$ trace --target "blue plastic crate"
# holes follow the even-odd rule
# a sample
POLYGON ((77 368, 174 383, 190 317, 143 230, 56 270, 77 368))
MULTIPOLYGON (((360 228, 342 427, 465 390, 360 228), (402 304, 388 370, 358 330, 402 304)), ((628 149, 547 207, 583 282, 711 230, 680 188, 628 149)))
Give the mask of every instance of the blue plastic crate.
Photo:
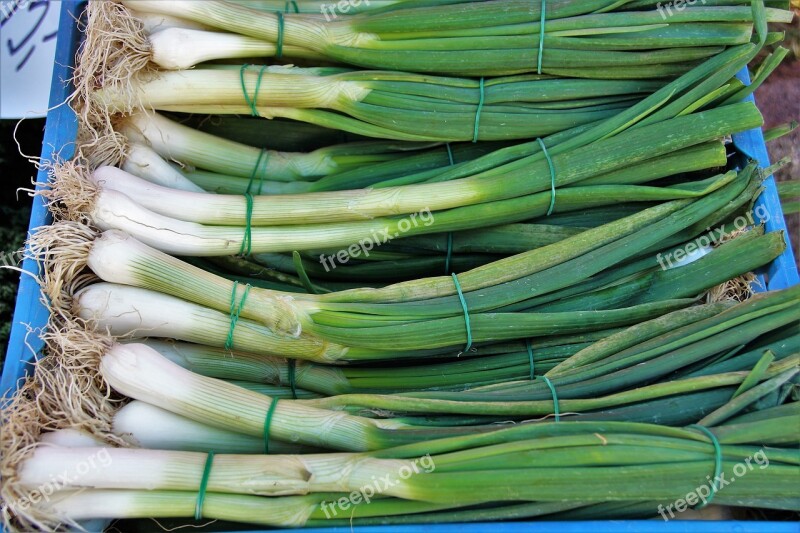
MULTIPOLYGON (((734 521, 660 521, 612 520, 607 521, 553 522, 524 522, 428 525, 422 526, 374 526, 357 528, 361 533, 420 533, 425 530, 440 533, 460 533, 484 531, 511 533, 556 531, 560 533, 595 532, 634 533, 800 533, 800 525, 794 522, 734 521)), ((69 81, 81 35, 77 25, 85 0, 63 0, 50 98, 50 110, 47 116, 42 155, 43 161, 68 160, 73 156, 78 121, 71 109, 63 104, 72 90, 69 81)), ((43 344, 37 334, 47 323, 48 311, 42 303, 39 288, 33 276, 22 274, 8 348, 0 383, 3 399, 11 395, 30 368, 30 363, 41 351, 43 344)), ((800 283, 793 252, 790 244, 784 253, 769 265, 763 274, 768 281, 763 285, 768 290, 777 290, 800 283)), ((734 136, 732 140, 743 157, 756 160, 765 168, 770 162, 761 129, 754 129, 734 136)), ((766 231, 787 231, 774 180, 771 176, 765 183, 765 189, 755 205, 763 205, 771 216, 766 223, 766 231)), ((36 196, 33 202, 29 231, 50 223, 52 219, 41 197, 36 196)), ((309 533, 350 533, 351 527, 305 529, 309 533)), ((38 275, 37 263, 27 258, 22 267, 27 273, 38 275)), ((37 190, 45 186, 48 179, 47 171, 38 171, 37 190)), ((738 76, 745 83, 751 82, 746 68, 738 76)), ((251 530, 243 533, 265 533, 251 530)))

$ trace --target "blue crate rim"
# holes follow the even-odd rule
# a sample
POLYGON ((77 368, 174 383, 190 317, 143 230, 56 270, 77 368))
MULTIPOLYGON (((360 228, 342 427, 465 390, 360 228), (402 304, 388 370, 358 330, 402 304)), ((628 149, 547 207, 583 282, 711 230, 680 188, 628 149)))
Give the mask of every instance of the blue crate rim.
MULTIPOLYGON (((546 522, 504 522, 358 527, 361 533, 419 533, 424 530, 439 533, 469 533, 489 530, 504 533, 532 532, 537 533, 557 530, 561 533, 574 533, 587 531, 633 533, 798 533, 797 522, 735 521, 711 521, 609 520, 604 521, 546 522)), ((85 0, 62 0, 57 46, 43 146, 42 159, 49 162, 56 157, 67 160, 73 156, 78 121, 71 109, 63 103, 70 94, 69 79, 80 36, 76 22, 80 17, 85 0)), ((21 268, 32 276, 22 273, 5 363, 0 381, 1 398, 6 398, 16 390, 43 344, 35 333, 45 327, 50 314, 42 303, 35 277, 39 271, 36 261, 26 258, 21 268)), ((786 251, 766 268, 766 290, 777 290, 799 284, 800 280, 791 245, 787 245, 786 251)), ((784 231, 788 242, 788 234, 774 179, 771 175, 764 183, 764 190, 755 204, 765 206, 771 217, 765 221, 766 231, 784 231)), ((770 164, 762 130, 754 129, 733 136, 733 143, 743 155, 758 162, 762 169, 770 164)), ((37 195, 34 199, 28 233, 53 221, 42 198, 37 195)), ((302 529, 309 533, 346 533, 352 530, 348 527, 302 529)), ((46 185, 48 180, 47 170, 40 170, 37 175, 37 191, 46 185)), ((736 76, 746 84, 750 83, 749 72, 745 69, 736 76)), ((264 530, 247 529, 238 533, 268 533, 264 530)), ((269 532, 295 531, 270 529, 269 532)), ((751 95, 747 101, 755 101, 751 95)))

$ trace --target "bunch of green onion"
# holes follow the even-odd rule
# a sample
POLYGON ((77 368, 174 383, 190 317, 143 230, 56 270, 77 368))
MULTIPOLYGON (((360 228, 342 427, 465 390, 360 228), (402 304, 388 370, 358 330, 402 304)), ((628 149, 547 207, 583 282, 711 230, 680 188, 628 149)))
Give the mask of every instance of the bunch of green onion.
MULTIPOLYGON (((684 73, 702 59, 713 56, 725 48, 750 42, 755 20, 748 0, 716 0, 703 6, 691 6, 667 12, 657 1, 569 0, 542 2, 498 0, 490 1, 402 2, 393 6, 345 17, 314 14, 271 12, 223 1, 192 2, 124 0, 124 6, 140 11, 181 18, 231 33, 218 33, 169 27, 150 36, 153 58, 161 68, 184 69, 212 59, 263 56, 281 56, 329 60, 368 68, 480 77, 536 72, 548 75, 593 78, 633 78, 673 76, 684 73), (188 39, 198 44, 191 47, 175 45, 188 39)), ((772 22, 791 22, 792 14, 786 1, 769 2, 782 9, 767 8, 766 19, 772 22)))
POLYGON ((110 114, 131 112, 134 105, 165 111, 219 114, 249 114, 271 118, 288 118, 371 137, 410 141, 494 141, 541 137, 611 117, 665 85, 663 81, 634 79, 615 80, 545 79, 532 75, 477 80, 385 71, 359 71, 337 68, 307 68, 274 66, 233 65, 200 67, 194 69, 160 73, 147 79, 130 79, 130 87, 103 87, 91 94, 91 104, 110 114))

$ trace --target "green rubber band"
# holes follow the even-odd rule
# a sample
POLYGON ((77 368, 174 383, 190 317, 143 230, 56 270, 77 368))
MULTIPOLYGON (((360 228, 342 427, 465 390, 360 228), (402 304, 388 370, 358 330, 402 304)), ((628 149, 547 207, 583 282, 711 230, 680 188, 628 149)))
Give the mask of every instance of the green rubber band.
POLYGON ((285 5, 284 12, 288 13, 289 11, 289 6, 291 5, 294 11, 294 13, 299 13, 299 8, 297 2, 294 0, 286 0, 285 5))
POLYGON ((451 167, 455 164, 454 159, 453 153, 449 142, 445 145, 448 153, 449 163, 451 167))
POLYGON ((541 376, 541 379, 545 381, 551 392, 553 398, 554 408, 554 413, 555 421, 558 422, 560 421, 560 417, 559 402, 555 387, 553 385, 549 379, 545 376, 541 376))
POLYGON ((453 238, 453 233, 449 231, 447 238, 447 249, 445 265, 445 273, 450 275, 450 268, 452 256, 453 238))
POLYGON ((244 63, 240 69, 240 79, 243 95, 248 106, 250 107, 252 116, 256 117, 260 117, 257 107, 257 99, 264 74, 268 66, 266 65, 262 66, 259 72, 253 97, 250 97, 247 91, 245 77, 245 72, 251 65, 244 63))
POLYGON ((293 399, 297 400, 296 381, 296 359, 289 359, 287 371, 288 375, 288 379, 293 399))
POLYGON ((281 58, 283 51, 284 22, 284 16, 282 12, 278 11, 276 13, 278 17, 278 31, 276 47, 276 58, 281 58))
POLYGON ((551 178, 551 200, 549 208, 546 216, 550 216, 553 212, 555 206, 556 198, 556 172, 554 164, 552 159, 542 139, 538 138, 537 140, 540 145, 542 149, 549 166, 551 178))
POLYGON ((264 166, 265 172, 269 158, 269 153, 266 148, 262 148, 259 153, 256 163, 251 173, 246 191, 246 195, 254 192, 252 190, 257 174, 259 177, 259 187, 255 194, 261 194, 262 192, 266 172, 260 173, 259 170, 265 158, 266 159, 264 166))
POLYGON ((236 298, 238 290, 239 281, 234 281, 233 288, 231 295, 230 310, 230 327, 225 345, 226 350, 232 350, 234 346, 234 332, 240 316, 241 311, 249 294, 251 286, 247 284, 244 292, 238 304, 236 302, 236 298))
POLYGON ((480 116, 482 109, 484 105, 485 95, 485 90, 484 79, 483 76, 480 80, 480 94, 478 106, 476 112, 474 128, 472 143, 478 142, 480 121, 480 116))
POLYGON ((214 452, 208 452, 198 492, 196 504, 194 520, 198 521, 202 519, 202 512, 212 465, 214 457, 214 452))
POLYGON ((687 427, 699 430, 708 436, 714 447, 715 454, 714 481, 711 482, 711 493, 705 502, 701 503, 694 507, 695 510, 702 509, 711 503, 718 489, 715 481, 719 478, 722 473, 722 460, 723 458, 721 446, 716 436, 706 427, 698 424, 694 424, 687 427))
POLYGON ((252 193, 246 192, 244 196, 246 201, 246 210, 245 231, 240 250, 238 255, 247 256, 251 255, 252 249, 252 219, 254 204, 254 199, 252 193))
POLYGON ((537 66, 537 74, 541 75, 542 73, 543 56, 544 48, 545 22, 546 24, 546 0, 542 0, 540 22, 540 35, 538 55, 537 66))
POLYGON ((529 378, 532 382, 535 378, 535 374, 534 369, 535 371, 533 352, 532 345, 530 339, 526 339, 526 347, 529 358, 530 372, 529 378))
POLYGON ((269 454, 269 438, 270 430, 272 419, 276 409, 278 402, 278 398, 273 398, 265 416, 264 427, 264 446, 265 454, 269 454))
POLYGON ((457 275, 453 272, 452 277, 463 309, 464 315, 466 328, 467 338, 467 343, 465 348, 462 353, 467 352, 471 349, 472 345, 472 335, 469 314, 467 304, 462 291, 457 275))

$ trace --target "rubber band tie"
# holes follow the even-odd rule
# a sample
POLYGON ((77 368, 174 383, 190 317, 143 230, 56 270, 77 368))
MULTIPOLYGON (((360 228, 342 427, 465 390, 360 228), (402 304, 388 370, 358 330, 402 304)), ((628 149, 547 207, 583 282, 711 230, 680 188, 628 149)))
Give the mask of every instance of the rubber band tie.
POLYGON ((198 521, 202 519, 202 512, 212 465, 214 457, 214 452, 208 452, 198 492, 196 503, 195 514, 194 518, 198 521))
POLYGON ((251 287, 248 283, 241 298, 237 306, 236 299, 238 288, 238 281, 234 281, 233 288, 231 295, 230 312, 230 327, 225 345, 225 349, 229 350, 233 349, 234 343, 234 332, 240 316, 241 311, 245 303, 251 287))
POLYGON ((260 117, 257 107, 257 99, 264 74, 268 67, 267 65, 263 65, 260 69, 259 72, 253 97, 252 98, 248 95, 245 78, 245 71, 252 65, 244 64, 240 69, 240 80, 244 98, 251 111, 252 116, 256 117, 260 117))
POLYGON ((541 376, 541 379, 545 381, 552 395, 554 406, 554 414, 555 422, 560 422, 560 415, 559 402, 555 387, 551 382, 546 376, 541 376))
POLYGON ((273 397, 270 405, 268 409, 265 417, 264 426, 264 446, 265 454, 269 454, 269 437, 271 424, 278 402, 278 398, 273 397))
POLYGON ((474 127, 473 137, 472 142, 474 143, 478 142, 480 121, 480 116, 482 109, 484 105, 485 95, 485 85, 483 76, 480 80, 480 93, 478 106, 476 112, 474 127))
POLYGON ((543 151, 545 157, 548 163, 551 177, 551 200, 549 208, 546 216, 550 216, 554 210, 556 199, 556 173, 554 164, 552 159, 542 139, 538 138, 537 140, 541 147, 543 151))
POLYGON ((269 153, 265 148, 261 148, 254 167, 251 173, 247 188, 244 194, 253 193, 252 188, 254 184, 256 176, 259 176, 259 186, 255 194, 261 194, 262 191, 269 159, 269 153), (262 160, 264 163, 264 172, 258 172, 262 164, 262 160))
POLYGON ((247 256, 251 255, 252 249, 252 220, 254 205, 254 199, 252 193, 246 192, 244 196, 246 201, 246 214, 244 235, 240 249, 239 254, 243 256, 247 256))
POLYGON ((453 272, 452 276, 458 295, 464 314, 467 337, 467 343, 463 352, 468 352, 472 346, 472 335, 469 314, 467 304, 462 291, 457 275, 453 272))
POLYGON ((283 48, 284 26, 285 25, 284 16, 283 12, 277 11, 276 14, 278 18, 278 31, 276 47, 276 58, 282 58, 283 48))
POLYGON ((711 483, 711 493, 707 499, 703 502, 694 507, 694 509, 702 509, 711 503, 718 489, 716 483, 716 481, 722 473, 722 459, 723 459, 721 446, 716 436, 706 427, 698 424, 694 424, 687 427, 699 430, 708 436, 714 446, 715 456, 714 479, 711 483))
POLYGON ((287 0, 285 3, 284 12, 289 13, 289 9, 290 5, 293 9, 295 13, 299 13, 299 8, 297 2, 294 0, 287 0))

